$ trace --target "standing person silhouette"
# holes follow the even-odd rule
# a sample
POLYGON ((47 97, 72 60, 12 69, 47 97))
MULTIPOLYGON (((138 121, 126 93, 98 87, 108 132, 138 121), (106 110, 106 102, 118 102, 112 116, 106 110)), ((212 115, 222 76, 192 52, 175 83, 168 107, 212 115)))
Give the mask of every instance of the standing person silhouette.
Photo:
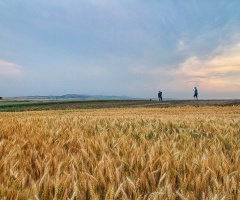
POLYGON ((158 93, 158 97, 159 101, 162 101, 162 92, 160 90, 158 93))
POLYGON ((193 92, 194 90, 194 101, 195 99, 198 100, 198 92, 197 87, 194 87, 193 92))

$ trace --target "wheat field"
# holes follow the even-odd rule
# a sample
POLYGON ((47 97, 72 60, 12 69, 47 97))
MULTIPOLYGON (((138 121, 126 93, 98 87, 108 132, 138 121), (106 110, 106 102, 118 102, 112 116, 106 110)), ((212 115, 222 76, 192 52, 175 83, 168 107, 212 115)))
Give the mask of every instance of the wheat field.
POLYGON ((38 111, 15 113, 0 113, 0 199, 134 199, 240 199, 240 106, 224 107, 192 107, 188 106, 173 108, 130 108, 75 110, 55 111, 38 111))

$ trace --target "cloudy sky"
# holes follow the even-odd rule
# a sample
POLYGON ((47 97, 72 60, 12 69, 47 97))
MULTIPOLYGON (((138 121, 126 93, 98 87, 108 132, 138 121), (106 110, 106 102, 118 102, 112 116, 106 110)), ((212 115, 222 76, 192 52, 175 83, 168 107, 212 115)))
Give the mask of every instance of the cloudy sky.
POLYGON ((132 97, 151 98, 157 97, 158 90, 163 91, 163 97, 187 99, 193 98, 193 87, 197 85, 199 92, 199 98, 207 99, 218 98, 240 98, 240 0, 188 0, 184 1, 180 0, 34 0, 0 0, 0 96, 9 97, 31 95, 52 95, 75 94, 108 95, 127 95, 132 97))

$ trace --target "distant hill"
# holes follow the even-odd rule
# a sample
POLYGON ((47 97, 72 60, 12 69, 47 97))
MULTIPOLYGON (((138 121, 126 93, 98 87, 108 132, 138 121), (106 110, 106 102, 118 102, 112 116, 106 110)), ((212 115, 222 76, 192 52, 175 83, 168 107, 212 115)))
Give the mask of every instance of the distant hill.
POLYGON ((43 99, 56 100, 106 100, 110 99, 123 100, 127 100, 127 99, 131 100, 136 99, 140 99, 138 98, 134 98, 127 96, 114 96, 96 95, 91 95, 73 94, 65 94, 67 95, 56 96, 52 95, 46 96, 29 96, 13 97, 9 99, 39 99, 39 100, 43 99))

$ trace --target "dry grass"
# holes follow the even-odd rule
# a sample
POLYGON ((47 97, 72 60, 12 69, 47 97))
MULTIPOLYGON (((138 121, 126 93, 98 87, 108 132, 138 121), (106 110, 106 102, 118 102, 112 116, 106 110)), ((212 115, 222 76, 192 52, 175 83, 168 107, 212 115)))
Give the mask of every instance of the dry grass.
POLYGON ((53 111, 10 113, 0 113, 0 199, 7 199, 240 199, 240 193, 240 106, 232 107, 204 107, 198 108, 192 107, 155 109, 151 108, 82 110, 74 111, 53 111))

